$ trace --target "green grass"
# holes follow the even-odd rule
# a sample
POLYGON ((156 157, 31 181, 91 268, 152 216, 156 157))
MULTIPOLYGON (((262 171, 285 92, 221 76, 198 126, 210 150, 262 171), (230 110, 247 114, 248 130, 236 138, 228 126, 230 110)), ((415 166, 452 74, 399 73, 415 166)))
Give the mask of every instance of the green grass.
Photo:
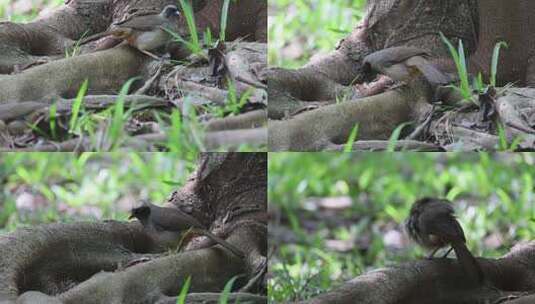
POLYGON ((274 0, 269 2, 270 10, 268 29, 269 40, 268 53, 268 61, 270 65, 291 68, 300 67, 309 60, 312 55, 329 52, 335 49, 336 43, 350 33, 362 16, 365 0, 312 0, 306 1, 274 0))
POLYGON ((141 199, 147 199, 159 204, 163 203, 172 192, 185 182, 186 178, 195 167, 196 154, 185 159, 183 154, 169 153, 84 153, 80 154, 66 153, 0 153, 0 230, 11 231, 18 227, 53 222, 69 222, 79 220, 94 220, 111 219, 126 220, 130 208, 138 204, 141 199))
POLYGON ((24 22, 28 22, 34 20, 38 15, 38 13, 44 9, 52 9, 56 7, 60 6, 64 4, 64 0, 0 0, 0 21, 24 22))
MULTIPOLYGON (((535 232, 535 154, 442 153, 278 153, 269 155, 268 196, 274 220, 281 216, 280 224, 290 230, 284 235, 293 240, 285 242, 277 239, 270 239, 270 246, 276 250, 270 261, 271 278, 268 283, 269 302, 281 303, 310 297, 333 288, 362 273, 382 267, 422 258, 426 252, 403 237, 402 225, 415 199, 424 196, 439 196, 451 199, 467 238, 469 247, 476 255, 495 258, 509 251, 516 243, 533 239, 535 232), (325 197, 349 197, 351 205, 338 211, 334 210, 316 209, 311 199, 325 197), (346 252, 327 247, 329 239, 353 245, 346 252), (399 247, 388 245, 386 234, 393 234, 399 238, 399 247)), ((277 222, 273 220, 270 227, 277 222)))

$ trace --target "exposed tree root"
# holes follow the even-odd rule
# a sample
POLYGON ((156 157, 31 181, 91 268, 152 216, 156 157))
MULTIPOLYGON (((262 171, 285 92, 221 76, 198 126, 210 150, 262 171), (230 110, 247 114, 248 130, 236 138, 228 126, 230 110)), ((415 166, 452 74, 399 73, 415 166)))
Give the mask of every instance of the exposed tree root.
POLYGON ((426 89, 425 84, 418 84, 415 88, 405 87, 395 91, 389 91, 379 95, 368 97, 364 99, 344 102, 339 104, 326 106, 313 111, 300 114, 289 120, 277 122, 270 122, 269 129, 269 148, 275 151, 286 150, 292 151, 313 150, 320 150, 328 148, 332 144, 344 144, 352 131, 358 123, 358 136, 359 140, 380 139, 388 139, 392 130, 401 124, 417 119, 429 106, 426 102, 426 89))
POLYGON ((533 297, 528 293, 535 288, 535 280, 533 252, 535 248, 535 242, 515 246, 509 254, 499 259, 478 259, 483 269, 487 280, 484 284, 477 286, 470 282, 456 259, 437 259, 416 261, 376 270, 362 275, 329 292, 300 303, 312 303, 316 304, 325 303, 354 303, 357 298, 359 303, 390 304, 419 303, 449 304, 476 303, 515 303, 516 299, 533 297))

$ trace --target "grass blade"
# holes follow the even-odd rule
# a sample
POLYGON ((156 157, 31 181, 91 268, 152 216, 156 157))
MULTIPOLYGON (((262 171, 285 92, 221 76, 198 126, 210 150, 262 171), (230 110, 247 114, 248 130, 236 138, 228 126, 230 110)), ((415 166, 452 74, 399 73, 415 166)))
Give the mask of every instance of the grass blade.
POLYGON ((344 152, 352 152, 353 145, 357 137, 359 126, 359 124, 356 124, 354 128, 353 128, 347 141, 345 145, 344 146, 344 152))
POLYGON ((54 103, 50 106, 49 111, 49 124, 51 132, 52 138, 52 139, 56 139, 57 138, 56 129, 56 125, 57 125, 56 121, 57 115, 56 117, 57 109, 57 105, 58 104, 54 103))
POLYGON ((236 276, 232 278, 226 283, 219 301, 220 304, 227 304, 228 302, 229 295, 232 289, 232 287, 234 283, 238 277, 236 276))
POLYGON ((223 6, 222 12, 221 19, 219 40, 223 42, 224 40, 225 42, 226 34, 227 23, 228 17, 228 13, 230 2, 230 0, 225 0, 223 6))
POLYGON ((88 80, 86 79, 82 84, 73 103, 72 109, 72 113, 69 125, 69 133, 73 134, 74 133, 77 126, 78 118, 79 113, 80 111, 83 99, 87 91, 88 87, 88 80))
POLYGON ((460 80, 460 84, 461 84, 460 88, 456 87, 460 92, 462 94, 463 98, 467 100, 471 100, 471 91, 469 83, 466 65, 466 61, 464 57, 464 50, 463 46, 462 41, 459 40, 459 47, 457 51, 448 39, 447 39, 443 33, 440 33, 441 38, 447 46, 454 61, 460 80))
POLYGON ((193 11, 191 6, 184 0, 179 0, 187 23, 190 34, 190 47, 192 47, 192 52, 197 53, 201 51, 201 47, 200 47, 198 34, 197 30, 193 11))
POLYGON ((168 141, 168 149, 172 152, 176 152, 174 153, 180 152, 183 150, 181 142, 182 126, 182 121, 180 112, 176 109, 173 109, 171 116, 171 128, 169 132, 168 141))
POLYGON ((502 41, 496 44, 493 51, 491 66, 491 72, 490 85, 494 87, 496 86, 496 82, 497 68, 499 59, 500 49, 502 47, 508 48, 508 47, 507 43, 502 41))
POLYGON ((112 117, 112 121, 109 130, 108 134, 108 138, 111 143, 111 150, 117 149, 119 143, 124 131, 125 114, 124 111, 124 100, 130 88, 134 81, 138 79, 137 77, 128 80, 122 87, 116 101, 113 112, 112 117))
POLYGON ((178 295, 176 304, 185 304, 186 297, 190 287, 191 283, 191 278, 189 275, 181 289, 180 294, 178 295))
POLYGON ((393 131, 393 132, 389 140, 389 142, 387 148, 387 152, 395 152, 396 145, 399 139, 401 132, 405 126, 409 125, 411 123, 404 123, 400 125, 393 131))

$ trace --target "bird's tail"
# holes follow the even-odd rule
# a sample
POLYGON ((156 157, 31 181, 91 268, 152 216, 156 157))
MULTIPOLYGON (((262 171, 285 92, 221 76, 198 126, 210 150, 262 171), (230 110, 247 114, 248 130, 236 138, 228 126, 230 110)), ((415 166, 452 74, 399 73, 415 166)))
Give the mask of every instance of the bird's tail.
POLYGON ((473 282, 479 285, 479 284, 483 283, 484 279, 484 274, 482 269, 479 263, 471 253, 464 242, 460 241, 451 244, 456 254, 458 260, 463 270, 465 271, 471 282, 473 282))

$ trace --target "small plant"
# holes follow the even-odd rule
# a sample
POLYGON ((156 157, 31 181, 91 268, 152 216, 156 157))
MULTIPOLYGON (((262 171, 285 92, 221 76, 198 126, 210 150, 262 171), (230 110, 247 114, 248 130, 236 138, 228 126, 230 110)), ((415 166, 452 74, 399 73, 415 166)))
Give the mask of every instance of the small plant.
POLYGON ((472 87, 470 86, 469 81, 466 58, 465 56, 463 42, 459 40, 458 48, 456 49, 443 33, 440 33, 441 38, 447 46, 454 61, 460 80, 460 86, 451 86, 459 91, 465 100, 469 100, 475 103, 477 103, 472 96, 473 88, 479 94, 486 92, 489 86, 494 87, 496 86, 496 79, 498 62, 499 58, 500 50, 503 47, 507 48, 509 46, 504 42, 499 42, 495 45, 491 62, 491 73, 489 81, 489 85, 486 85, 480 72, 473 81, 472 87))
POLYGON ((460 82, 460 87, 452 86, 459 91, 465 100, 472 100, 472 91, 469 82, 468 78, 468 74, 465 55, 462 40, 459 40, 458 49, 456 50, 452 43, 447 39, 443 33, 440 33, 441 38, 447 46, 453 59, 459 76, 460 82))
POLYGON ((219 106, 208 105, 203 107, 214 116, 220 118, 224 117, 228 115, 238 115, 253 93, 253 90, 246 90, 238 99, 236 88, 234 82, 229 82, 228 93, 224 106, 219 106))
MULTIPOLYGON (((180 34, 168 29, 163 29, 167 32, 178 42, 182 43, 194 54, 202 54, 203 47, 200 42, 199 36, 196 25, 194 13, 192 8, 185 0, 179 0, 179 2, 187 24, 190 36, 189 40, 184 39, 180 34)), ((225 41, 226 35, 226 30, 228 22, 228 12, 230 4, 230 0, 225 0, 223 4, 220 23, 219 41, 225 41)), ((203 36, 203 43, 208 46, 213 47, 218 44, 216 40, 214 42, 210 28, 207 28, 203 36)))
POLYGON ((244 105, 245 105, 251 96, 253 91, 249 89, 242 94, 241 95, 239 99, 238 100, 237 94, 237 90, 234 82, 230 81, 229 82, 229 86, 227 99, 227 103, 225 107, 228 112, 235 115, 239 114, 244 105))
POLYGON ((512 152, 516 151, 519 145, 522 140, 522 136, 517 136, 509 145, 508 140, 506 135, 504 126, 500 124, 498 124, 498 129, 499 145, 498 149, 499 151, 508 152, 512 152))
MULTIPOLYGON (((179 110, 175 109, 174 108, 169 118, 171 124, 167 129, 167 142, 165 146, 170 152, 178 153, 189 156, 195 155, 200 151, 204 151, 204 145, 203 138, 195 109, 189 105, 187 98, 185 99, 182 115, 179 110)), ((161 125, 165 124, 163 119, 158 116, 157 119, 161 125)))

